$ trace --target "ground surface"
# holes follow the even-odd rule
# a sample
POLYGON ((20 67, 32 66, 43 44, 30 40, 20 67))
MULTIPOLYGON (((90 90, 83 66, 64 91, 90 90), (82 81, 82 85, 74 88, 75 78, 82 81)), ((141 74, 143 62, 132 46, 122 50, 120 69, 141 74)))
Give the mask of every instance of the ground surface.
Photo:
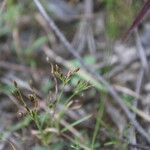
POLYGON ((13 149, 22 150, 68 150, 72 149, 79 150, 83 149, 88 150, 119 150, 128 149, 135 150, 144 149, 142 150, 150 149, 149 145, 150 129, 150 82, 149 74, 150 42, 150 22, 148 14, 142 21, 137 30, 130 35, 127 40, 122 42, 121 39, 129 27, 145 1, 143 0, 137 2, 130 0, 121 1, 95 0, 67 0, 49 0, 38 3, 40 1, 20 0, 4 0, 0 2, 0 140, 0 150, 9 150, 13 149), (51 18, 51 20, 45 20, 36 4, 40 4, 51 18), (80 58, 86 66, 80 63, 80 58))

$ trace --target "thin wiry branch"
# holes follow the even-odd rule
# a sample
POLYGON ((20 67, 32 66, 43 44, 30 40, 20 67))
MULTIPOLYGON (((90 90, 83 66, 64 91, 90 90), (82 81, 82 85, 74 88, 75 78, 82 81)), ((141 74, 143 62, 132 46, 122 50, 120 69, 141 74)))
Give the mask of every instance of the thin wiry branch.
MULTIPOLYGON (((111 78, 115 76, 120 73, 126 69, 134 63, 140 60, 140 56, 138 55, 136 56, 129 61, 125 64, 117 66, 109 73, 108 78, 111 78)), ((145 52, 146 57, 149 59, 150 57, 150 51, 149 50, 145 52)))
POLYGON ((130 27, 125 34, 123 38, 123 40, 127 40, 128 37, 132 32, 140 23, 141 21, 144 17, 145 16, 150 12, 150 0, 147 0, 144 5, 135 19, 130 27))
POLYGON ((141 135, 150 143, 150 135, 147 133, 145 131, 136 120, 133 115, 129 110, 126 105, 125 105, 123 101, 118 94, 114 89, 103 77, 96 73, 96 71, 94 69, 90 68, 85 64, 83 60, 73 47, 72 47, 68 41, 62 33, 57 27, 52 19, 50 18, 41 4, 39 0, 33 0, 41 14, 45 19, 48 25, 55 33, 62 43, 71 54, 79 60, 83 68, 92 75, 100 82, 105 85, 105 86, 108 90, 111 95, 114 99, 120 106, 130 121, 141 135))
MULTIPOLYGON (((142 68, 139 73, 139 77, 138 78, 135 87, 136 85, 136 90, 135 90, 138 95, 140 95, 140 92, 143 79, 144 75, 144 69, 142 68)), ((136 135, 135 128, 133 127, 130 128, 129 139, 132 144, 137 144, 136 135)), ((134 99, 134 103, 133 104, 135 108, 137 108, 138 100, 139 99, 134 99)), ((131 147, 131 150, 137 150, 137 147, 131 147)), ((136 118, 136 114, 134 114, 135 119, 136 118)))
POLYGON ((147 75, 149 78, 149 70, 148 61, 146 56, 145 51, 143 47, 138 33, 137 29, 135 29, 136 41, 137 48, 140 58, 143 69, 144 68, 147 75))

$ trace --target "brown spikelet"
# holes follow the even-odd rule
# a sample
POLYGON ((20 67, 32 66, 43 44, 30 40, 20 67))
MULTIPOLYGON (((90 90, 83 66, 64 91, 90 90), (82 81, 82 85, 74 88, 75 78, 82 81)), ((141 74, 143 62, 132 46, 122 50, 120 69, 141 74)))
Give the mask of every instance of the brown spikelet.
POLYGON ((14 79, 13 83, 16 88, 18 87, 17 83, 14 79))

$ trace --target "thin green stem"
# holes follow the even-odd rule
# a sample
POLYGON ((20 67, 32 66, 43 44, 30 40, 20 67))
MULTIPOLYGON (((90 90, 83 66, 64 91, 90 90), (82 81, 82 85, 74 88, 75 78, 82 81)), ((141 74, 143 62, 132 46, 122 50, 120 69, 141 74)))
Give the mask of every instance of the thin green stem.
POLYGON ((97 115, 96 120, 96 124, 94 130, 92 141, 92 145, 91 143, 92 146, 92 150, 94 149, 94 147, 97 135, 101 125, 103 115, 105 102, 104 98, 104 94, 102 98, 100 101, 97 115))

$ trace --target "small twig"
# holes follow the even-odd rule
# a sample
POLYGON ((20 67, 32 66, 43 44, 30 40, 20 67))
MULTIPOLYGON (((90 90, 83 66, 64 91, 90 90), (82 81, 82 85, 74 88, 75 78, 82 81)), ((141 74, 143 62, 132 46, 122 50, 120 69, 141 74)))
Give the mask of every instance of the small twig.
POLYGON ((91 0, 84 0, 84 14, 78 29, 74 37, 72 44, 75 48, 76 47, 77 50, 80 54, 83 50, 84 46, 85 48, 86 43, 88 47, 90 52, 92 53, 90 54, 96 54, 96 48, 94 38, 92 27, 92 24, 91 24, 93 17, 93 1, 91 0))
MULTIPOLYGON (((137 95, 140 95, 140 92, 141 88, 144 75, 144 71, 143 68, 142 68, 139 73, 139 74, 136 84, 136 90, 135 91, 137 95)), ((134 105, 133 103, 134 107, 137 107, 137 103, 139 98, 137 100, 137 97, 134 101, 134 105)))
POLYGON ((84 62, 83 60, 73 47, 72 47, 63 34, 57 27, 54 22, 48 15, 43 7, 39 1, 40 0, 33 0, 37 7, 40 12, 47 22, 48 26, 53 30, 62 43, 71 54, 78 59, 84 69, 92 75, 100 82, 105 85, 105 86, 108 90, 111 95, 114 99, 114 101, 116 101, 122 109, 130 121, 135 127, 140 134, 150 143, 150 136, 141 126, 136 120, 133 115, 124 103, 118 94, 114 89, 103 77, 96 73, 96 71, 92 69, 94 68, 89 68, 84 62))
POLYGON ((133 148, 137 148, 141 150, 150 150, 150 147, 141 145, 139 144, 135 144, 129 143, 128 146, 133 148))
POLYGON ((146 72, 146 74, 149 78, 149 70, 148 61, 146 56, 145 51, 143 48, 139 35, 137 29, 135 29, 136 41, 137 50, 138 50, 140 58, 142 65, 146 72))
POLYGON ((81 53, 82 53, 85 46, 86 39, 86 35, 85 32, 87 31, 84 31, 85 29, 86 24, 85 19, 82 19, 76 32, 72 41, 73 48, 74 46, 78 52, 81 53))
MULTIPOLYGON (((115 76, 123 71, 134 63, 140 60, 140 56, 134 56, 136 57, 132 57, 134 58, 132 59, 126 63, 127 64, 117 66, 109 73, 108 78, 111 78, 115 76)), ((148 57, 146 58, 150 58, 150 51, 149 50, 145 52, 145 55, 148 57)))
POLYGON ((116 90, 125 94, 127 94, 137 99, 142 99, 142 98, 138 93, 133 91, 134 90, 129 89, 129 88, 118 85, 114 84, 116 85, 113 85, 113 86, 116 90))
POLYGON ((33 74, 31 73, 37 73, 38 71, 39 70, 32 69, 18 64, 14 64, 9 62, 1 61, 0 62, 0 68, 8 69, 9 70, 13 70, 21 72, 25 72, 33 74))
MULTIPOLYGON (((136 94, 140 95, 140 91, 141 87, 144 74, 144 69, 142 68, 139 73, 139 76, 136 83, 136 91, 135 89, 136 94)), ((131 143, 136 144, 137 144, 136 137, 135 128, 133 127, 131 127, 129 131, 129 139, 131 143)), ((137 107, 138 99, 136 99, 138 98, 134 99, 134 103, 133 104, 136 109, 137 107)), ((131 147, 131 150, 137 150, 137 147, 131 147)), ((136 113, 134 113, 134 117, 136 118, 136 113)))
POLYGON ((11 140, 7 139, 6 138, 6 143, 7 141, 10 145, 12 149, 13 150, 17 150, 16 147, 16 146, 11 140))
POLYGON ((96 56, 96 48, 94 38, 92 27, 91 25, 93 24, 91 24, 93 17, 92 19, 93 13, 93 0, 85 0, 85 5, 84 3, 85 7, 85 15, 89 16, 90 17, 86 19, 87 25, 87 34, 88 32, 87 37, 87 42, 89 49, 91 53, 91 54, 95 54, 96 56))

